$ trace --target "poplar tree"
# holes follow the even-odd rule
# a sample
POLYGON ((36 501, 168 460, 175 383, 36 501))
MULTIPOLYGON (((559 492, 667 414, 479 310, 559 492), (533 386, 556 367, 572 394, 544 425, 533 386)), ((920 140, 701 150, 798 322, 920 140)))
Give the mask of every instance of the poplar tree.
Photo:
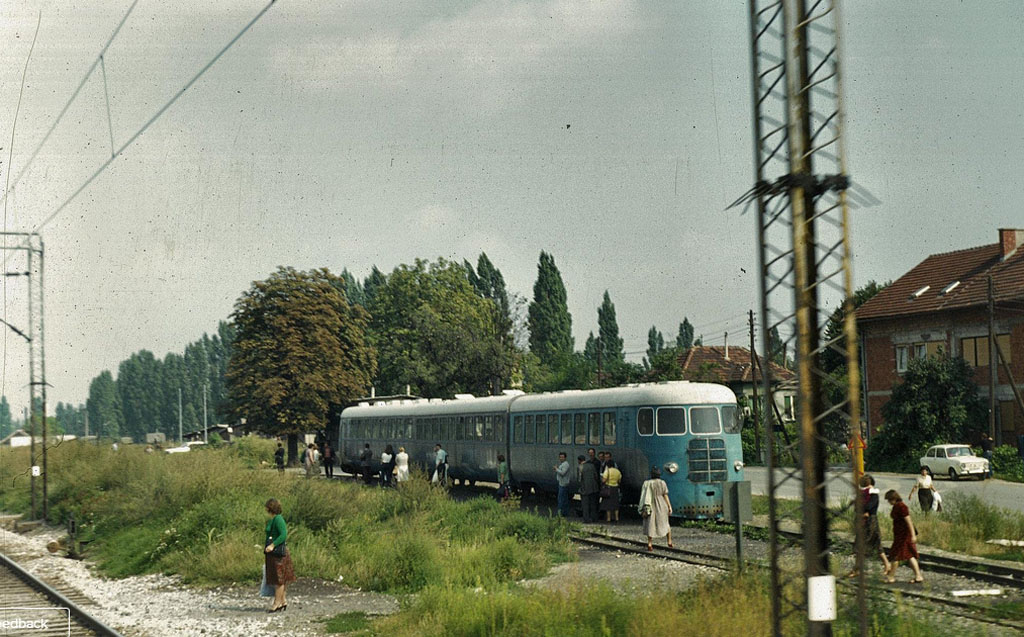
POLYGON ((683 321, 679 326, 679 330, 676 339, 676 347, 684 350, 688 349, 694 345, 694 330, 693 326, 685 316, 683 321))
POLYGON ((651 368, 651 363, 655 358, 656 355, 665 349, 665 343, 663 334, 652 325, 648 333, 648 346, 645 358, 643 360, 643 365, 646 371, 651 368))
POLYGON ((112 438, 117 438, 120 434, 122 419, 119 397, 116 384, 111 373, 105 370, 94 378, 90 384, 87 406, 90 422, 90 431, 96 435, 112 438))
POLYGON ((530 351, 545 365, 554 365, 572 355, 574 344, 572 334, 572 319, 567 307, 567 299, 566 290, 560 273, 552 256, 542 251, 538 262, 538 276, 533 289, 533 300, 528 307, 528 318, 530 351))
POLYGON ((605 290, 602 303, 598 310, 599 340, 603 358, 603 365, 610 365, 624 361, 623 339, 619 337, 619 329, 617 323, 615 307, 610 298, 609 292, 605 290))

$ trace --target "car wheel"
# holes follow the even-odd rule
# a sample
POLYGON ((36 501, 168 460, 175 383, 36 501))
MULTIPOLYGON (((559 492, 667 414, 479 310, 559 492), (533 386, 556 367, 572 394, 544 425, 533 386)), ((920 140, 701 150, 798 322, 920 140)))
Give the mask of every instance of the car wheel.
POLYGON ((958 478, 958 476, 954 468, 951 467, 949 470, 949 476, 952 481, 956 481, 958 478))

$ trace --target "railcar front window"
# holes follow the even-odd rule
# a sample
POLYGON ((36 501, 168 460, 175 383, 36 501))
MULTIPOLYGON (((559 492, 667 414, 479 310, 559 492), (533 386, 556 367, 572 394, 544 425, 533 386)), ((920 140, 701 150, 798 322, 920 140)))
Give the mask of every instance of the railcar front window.
POLYGON ((570 414, 561 414, 560 418, 561 424, 561 444, 567 445, 571 445, 573 442, 572 415, 570 414))
POLYGON ((736 406, 725 406, 721 408, 722 423, 726 434, 733 434, 740 433, 742 425, 742 416, 736 406))
POLYGON ((643 408, 638 411, 637 418, 637 426, 638 434, 644 436, 653 435, 654 431, 654 417, 652 408, 643 408))
POLYGON ((657 410, 657 433, 660 435, 677 435, 684 434, 686 429, 685 409, 681 408, 662 408, 657 410))
POLYGON ((614 446, 616 439, 616 417, 614 412, 604 412, 604 444, 607 446, 614 446))
POLYGON ((691 433, 698 434, 713 434, 721 432, 718 410, 713 407, 696 407, 690 409, 690 423, 691 433))

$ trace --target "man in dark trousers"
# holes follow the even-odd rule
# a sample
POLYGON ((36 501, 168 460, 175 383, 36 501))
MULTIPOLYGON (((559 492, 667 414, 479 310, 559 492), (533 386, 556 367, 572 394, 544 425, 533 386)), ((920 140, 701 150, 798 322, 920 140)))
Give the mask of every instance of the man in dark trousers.
POLYGON ((600 487, 600 476, 595 462, 588 461, 584 456, 579 456, 579 491, 581 499, 583 520, 584 523, 593 523, 598 521, 598 507, 600 487))
POLYGON ((371 466, 373 455, 369 443, 366 443, 363 450, 360 455, 360 466, 363 477, 364 483, 368 485, 370 484, 372 479, 371 466))
POLYGON ((982 433, 981 446, 983 452, 983 456, 988 462, 988 473, 983 477, 988 478, 993 477, 992 468, 992 461, 994 445, 992 440, 987 433, 982 433))

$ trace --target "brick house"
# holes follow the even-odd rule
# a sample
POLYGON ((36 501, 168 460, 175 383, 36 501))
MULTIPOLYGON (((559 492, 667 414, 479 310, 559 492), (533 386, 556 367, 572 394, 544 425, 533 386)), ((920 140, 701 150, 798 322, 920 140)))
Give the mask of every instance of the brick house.
MULTIPOLYGON (((744 396, 751 400, 755 382, 757 383, 759 396, 762 392, 762 379, 760 373, 754 371, 750 351, 746 348, 726 346, 692 346, 679 357, 684 379, 697 382, 712 382, 727 385, 739 397, 744 396)), ((774 363, 766 362, 763 356, 758 358, 761 365, 770 365, 771 373, 775 383, 775 400, 783 421, 792 421, 795 417, 796 376, 794 372, 774 363)))
MULTIPOLYGON (((1024 229, 999 229, 999 243, 929 256, 857 310, 867 401, 866 418, 870 434, 883 424, 882 408, 889 399, 893 385, 899 382, 911 359, 939 354, 961 356, 975 369, 974 380, 979 385, 979 395, 988 400, 990 389, 988 334, 988 277, 993 277, 995 330, 1000 348, 1007 359, 1016 384, 1024 394, 1024 229)), ((1017 436, 1024 433, 1024 415, 1016 405, 1008 377, 1000 365, 996 389, 996 440, 1016 445, 1017 436)))

